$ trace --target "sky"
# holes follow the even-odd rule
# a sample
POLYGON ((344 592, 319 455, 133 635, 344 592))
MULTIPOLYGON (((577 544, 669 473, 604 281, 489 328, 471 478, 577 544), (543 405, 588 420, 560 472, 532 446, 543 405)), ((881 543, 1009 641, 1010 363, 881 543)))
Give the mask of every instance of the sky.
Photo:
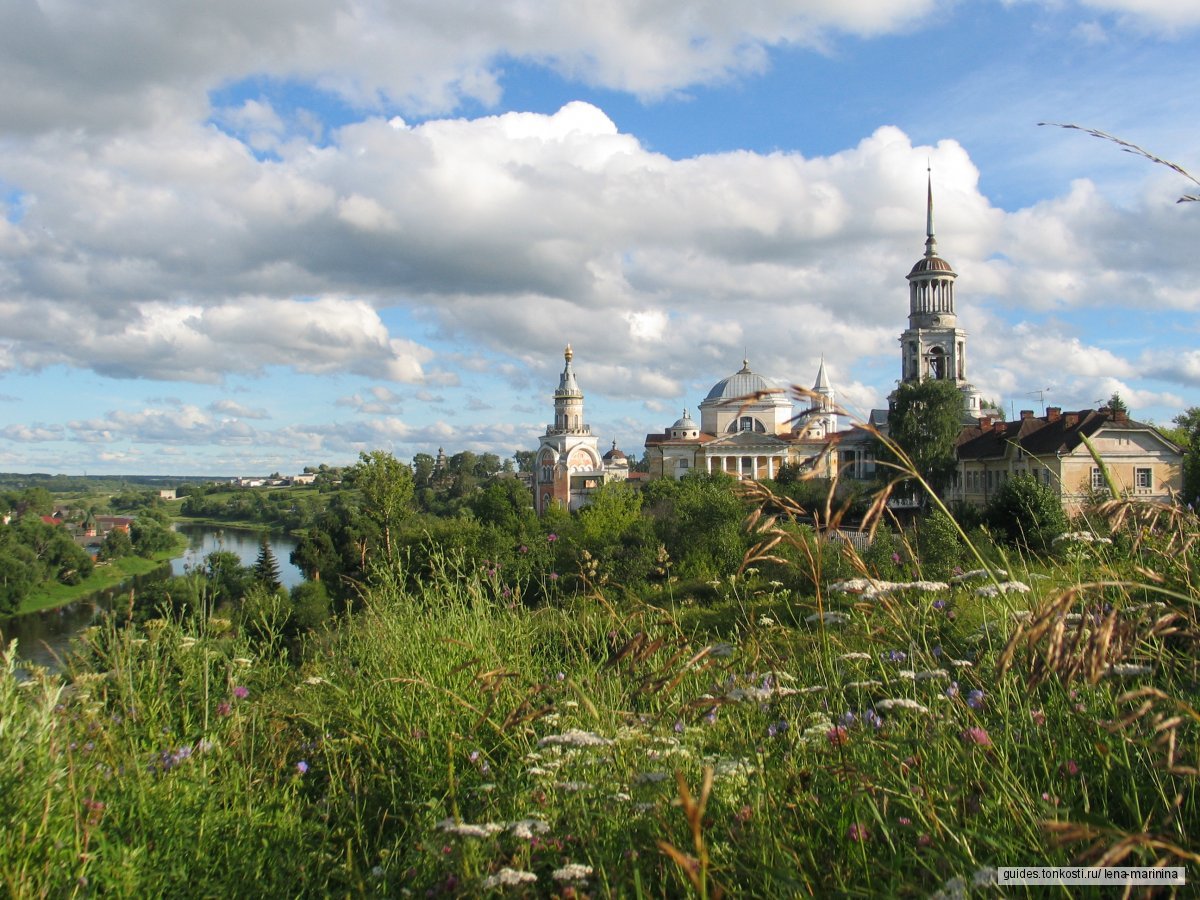
POLYGON ((811 386, 823 358, 840 404, 855 415, 883 405, 900 374, 899 338, 908 314, 907 272, 924 251, 926 179, 931 177, 939 252, 955 269, 958 324, 968 332, 967 377, 1004 410, 1093 407, 1118 391, 1136 418, 1161 424, 1200 401, 1200 204, 1175 202, 1198 187, 1173 170, 1081 132, 1037 123, 1076 124, 1110 133, 1200 174, 1200 2, 1185 0, 692 0, 487 0, 192 0, 0 0, 0 471, 82 474, 284 474, 381 448, 407 460, 417 453, 533 450, 548 421, 568 341, 593 433, 633 454, 743 363, 782 384, 811 386))

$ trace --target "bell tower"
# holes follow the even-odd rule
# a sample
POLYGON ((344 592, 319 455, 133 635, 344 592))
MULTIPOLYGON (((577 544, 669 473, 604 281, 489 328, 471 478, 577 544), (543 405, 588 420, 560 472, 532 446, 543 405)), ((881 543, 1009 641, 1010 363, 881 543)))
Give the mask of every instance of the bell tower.
POLYGON ((975 416, 979 414, 980 394, 966 379, 966 332, 958 327, 954 291, 957 276, 950 264, 938 254, 935 233, 931 174, 929 170, 927 193, 927 236, 924 253, 908 274, 910 304, 907 329, 901 334, 902 362, 901 383, 912 383, 930 379, 953 381, 964 393, 964 411, 975 416))

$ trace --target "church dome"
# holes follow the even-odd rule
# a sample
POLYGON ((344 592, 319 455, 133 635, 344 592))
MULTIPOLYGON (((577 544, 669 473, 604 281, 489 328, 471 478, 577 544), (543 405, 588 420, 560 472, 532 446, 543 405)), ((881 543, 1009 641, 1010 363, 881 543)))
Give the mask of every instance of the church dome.
POLYGON ((736 373, 721 380, 714 385, 706 396, 705 401, 734 400, 764 392, 779 392, 781 388, 766 378, 750 371, 747 360, 743 360, 743 368, 736 373))
POLYGON ((936 255, 926 256, 917 261, 910 272, 910 276, 934 272, 942 272, 954 274, 952 268, 948 262, 936 255))
POLYGON ((603 455, 602 459, 607 463, 611 462, 627 460, 627 455, 616 446, 616 441, 614 440, 611 449, 603 455))

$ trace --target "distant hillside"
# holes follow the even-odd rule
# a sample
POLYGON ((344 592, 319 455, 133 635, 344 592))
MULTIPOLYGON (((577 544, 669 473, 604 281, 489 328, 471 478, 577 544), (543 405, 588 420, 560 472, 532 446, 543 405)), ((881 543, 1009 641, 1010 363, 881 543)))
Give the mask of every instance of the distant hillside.
POLYGON ((186 483, 200 483, 231 480, 232 476, 192 475, 53 475, 45 473, 0 473, 0 490, 22 489, 38 486, 55 493, 67 493, 85 491, 95 488, 107 490, 118 490, 124 487, 151 488, 171 488, 186 483))

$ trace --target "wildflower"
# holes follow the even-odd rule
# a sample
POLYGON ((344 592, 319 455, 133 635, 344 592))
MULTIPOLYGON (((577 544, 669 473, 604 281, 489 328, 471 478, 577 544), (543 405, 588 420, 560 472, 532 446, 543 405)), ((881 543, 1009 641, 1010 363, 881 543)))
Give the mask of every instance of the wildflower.
POLYGON ((579 881, 584 880, 592 875, 593 871, 592 867, 588 865, 575 863, 570 863, 560 868, 553 871, 552 878, 556 881, 579 881))
POLYGON ((249 694, 249 689, 240 685, 233 688, 233 696, 239 700, 247 698, 249 694))
POLYGON ((453 818, 447 818, 436 825, 441 831, 458 836, 480 838, 488 837, 504 830, 504 826, 494 823, 477 824, 457 823, 453 818))
POLYGON ((984 691, 980 689, 975 689, 969 692, 967 699, 968 706, 976 710, 984 708, 984 691))
POLYGON ((651 772, 640 773, 634 777, 634 785, 653 784, 663 782, 669 777, 666 772, 657 771, 651 772))
POLYGON ((571 729, 561 734, 551 735, 542 738, 538 743, 538 747, 551 746, 594 747, 611 745, 613 741, 594 733, 575 729, 571 729))
POLYGON ((532 840, 536 834, 546 834, 549 830, 549 826, 544 820, 533 818, 526 818, 511 823, 508 827, 509 832, 518 839, 523 840, 532 840))
POLYGON ((983 727, 973 726, 962 732, 962 736, 967 742, 978 746, 987 747, 992 746, 992 741, 989 734, 983 727))
POLYGON ((849 620, 849 616, 841 611, 830 610, 820 614, 815 613, 806 616, 805 621, 809 623, 822 622, 823 624, 836 625, 846 624, 849 620))
POLYGON ((296 763, 296 770, 299 775, 305 775, 309 769, 309 766, 307 762, 302 760, 296 763))
POLYGON ((1105 671, 1105 674, 1120 677, 1128 677, 1149 674, 1152 670, 1151 666, 1125 663, 1110 664, 1105 671))
POLYGON ((832 746, 837 747, 843 746, 849 741, 847 729, 843 726, 839 725, 829 729, 826 733, 827 739, 832 746))
POLYGON ((922 713, 928 712, 927 708, 916 701, 909 698, 892 698, 878 701, 877 706, 885 711, 895 709, 907 709, 922 713))
POLYGON ((526 871, 513 869, 505 867, 495 874, 490 876, 483 881, 483 886, 486 890, 499 887, 518 886, 522 884, 536 882, 537 878, 536 874, 526 871))
POLYGON ((847 834, 848 839, 853 842, 860 843, 865 842, 869 840, 870 834, 869 830, 864 826, 858 823, 852 823, 849 828, 847 834))

